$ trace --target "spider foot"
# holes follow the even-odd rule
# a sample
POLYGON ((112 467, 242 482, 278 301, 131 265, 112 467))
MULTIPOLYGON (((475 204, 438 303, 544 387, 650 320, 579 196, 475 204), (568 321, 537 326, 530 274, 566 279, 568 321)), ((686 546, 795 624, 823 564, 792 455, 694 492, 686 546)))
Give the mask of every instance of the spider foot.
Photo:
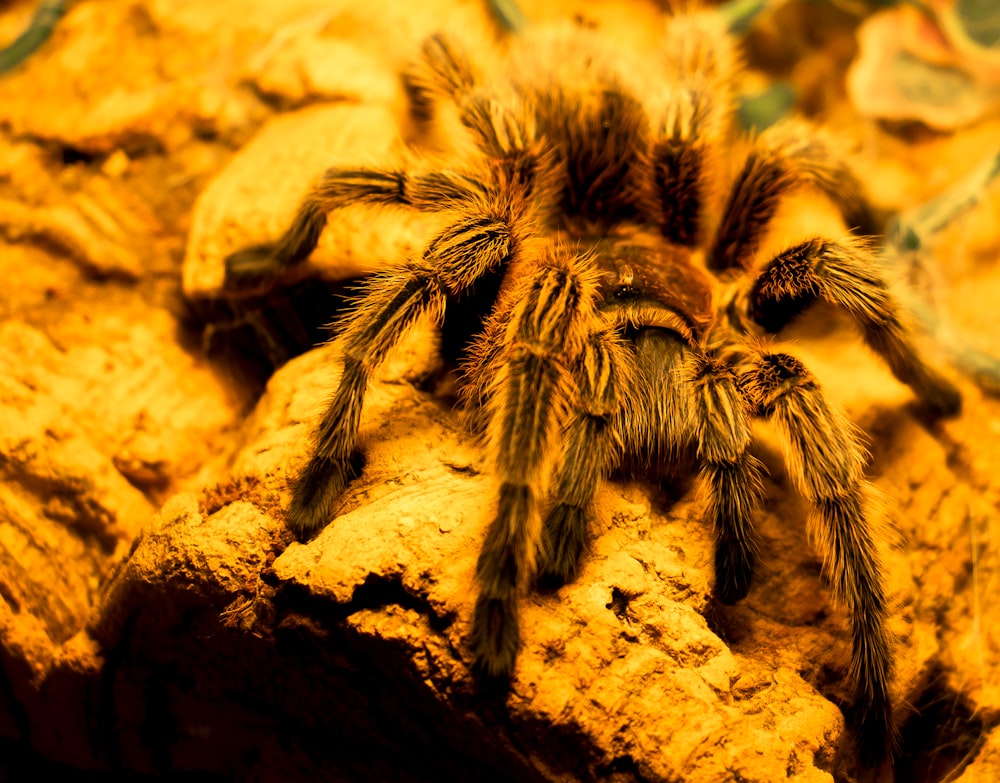
POLYGON ((924 399, 935 415, 949 417, 956 415, 960 412, 962 403, 961 393, 952 383, 940 377, 934 376, 926 385, 924 389, 924 399))
POLYGON ((360 459, 343 461, 314 456, 294 483, 292 501, 286 515, 287 525, 300 540, 307 539, 331 522, 335 503, 349 483, 360 475, 360 459))
POLYGON ((539 581, 542 586, 554 589, 572 580, 576 575, 582 556, 587 544, 587 515, 583 508, 566 504, 557 504, 545 520, 545 542, 539 564, 539 581))
POLYGON ((225 259, 225 275, 223 287, 225 291, 245 295, 257 295, 268 292, 273 286, 275 280, 281 276, 283 269, 275 255, 275 246, 271 244, 260 244, 247 247, 230 254, 225 259))
POLYGON ((471 643, 475 660, 474 667, 480 678, 499 682, 508 681, 513 673, 515 660, 520 644, 520 637, 516 601, 513 597, 504 599, 490 598, 480 595, 475 606, 471 643))
POLYGON ((896 740, 896 732, 890 704, 888 698, 866 699, 860 696, 849 709, 849 718, 856 728, 859 753, 862 763, 869 767, 877 767, 894 751, 896 740))
POLYGON ((715 595, 724 604, 731 605, 745 598, 749 591, 753 573, 753 553, 743 548, 718 542, 715 554, 715 564, 716 574, 715 595))

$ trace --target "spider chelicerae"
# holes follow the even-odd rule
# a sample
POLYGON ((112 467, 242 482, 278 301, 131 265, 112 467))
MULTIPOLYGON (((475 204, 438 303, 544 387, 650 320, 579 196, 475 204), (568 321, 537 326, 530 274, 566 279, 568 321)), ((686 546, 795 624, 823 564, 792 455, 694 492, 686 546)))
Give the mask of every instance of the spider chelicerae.
POLYGON ((614 470, 696 469, 708 496, 707 516, 715 534, 716 597, 734 603, 749 590, 756 554, 754 519, 763 498, 762 464, 751 452, 751 418, 769 419, 781 437, 789 475, 813 508, 810 524, 835 595, 849 611, 855 715, 863 758, 874 764, 891 749, 896 735, 889 690, 894 665, 887 601, 864 473, 864 449, 801 361, 762 342, 817 300, 837 305, 858 324, 866 342, 930 409, 941 415, 957 412, 961 397, 918 353, 911 327, 874 255, 859 238, 815 236, 763 256, 758 251, 780 204, 803 187, 820 193, 839 210, 846 225, 869 233, 874 223, 857 180, 824 138, 803 124, 785 122, 747 141, 731 171, 733 81, 738 64, 733 44, 715 15, 694 12, 669 19, 658 59, 629 65, 626 53, 608 51, 594 34, 577 29, 519 35, 500 62, 485 69, 453 39, 439 35, 426 40, 419 61, 403 75, 415 117, 425 123, 449 105, 473 142, 472 150, 436 167, 330 169, 311 191, 283 236, 273 244, 247 248, 227 257, 227 287, 247 290, 284 274, 311 254, 331 212, 359 202, 443 213, 448 221, 419 254, 370 279, 335 337, 344 359, 340 383, 316 429, 313 456, 295 480, 286 522, 303 538, 329 524, 337 500, 357 473, 357 432, 367 384, 389 351, 420 318, 430 314, 443 328, 443 342, 461 346, 464 403, 473 430, 481 435, 497 480, 490 525, 475 569, 478 588, 471 643, 477 668, 487 678, 510 677, 520 643, 517 599, 537 577, 557 584, 573 578, 586 547, 592 503, 599 482, 614 470))

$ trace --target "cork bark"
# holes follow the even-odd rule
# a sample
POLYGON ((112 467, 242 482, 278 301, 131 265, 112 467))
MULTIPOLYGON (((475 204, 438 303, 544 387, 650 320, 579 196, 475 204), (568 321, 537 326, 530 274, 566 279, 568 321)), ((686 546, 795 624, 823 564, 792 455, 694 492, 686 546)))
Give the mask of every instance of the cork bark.
MULTIPOLYGON (((304 544, 287 532, 288 481, 308 458, 311 432, 340 367, 329 345, 299 352, 261 348, 267 372, 247 372, 257 358, 229 339, 241 328, 257 339, 274 313, 221 292, 223 255, 242 245, 275 237, 312 181, 329 164, 404 163, 409 155, 441 153, 441 139, 414 140, 397 74, 421 39, 444 24, 487 31, 490 24, 481 3, 441 0, 408 10, 388 0, 366 3, 74 3, 49 44, 19 70, 0 78, 0 771, 15 776, 50 771, 190 772, 224 780, 768 781, 942 781, 950 773, 963 783, 999 776, 1000 622, 992 597, 1000 579, 1000 401, 953 373, 965 396, 962 415, 930 422, 849 325, 830 311, 814 313, 789 333, 790 346, 862 432, 871 454, 866 474, 885 498, 885 562, 897 641, 895 696, 904 740, 896 771, 860 767, 844 714, 851 640, 805 532, 808 505, 791 487, 773 433, 758 426, 758 452, 768 469, 767 501, 760 515, 761 561, 749 597, 731 608, 713 602, 712 534, 697 485, 613 476, 596 498, 593 540, 579 576, 557 592, 533 592, 522 601, 523 645, 509 692, 484 689, 472 674, 469 644, 476 564, 495 485, 485 456, 443 385, 434 333, 421 324, 371 385, 362 421, 365 463, 333 523, 304 544)), ((854 119, 840 103, 828 113, 851 138, 869 134, 861 171, 880 208, 895 211, 933 197, 991 152, 997 124, 953 134, 904 137, 854 119)), ((282 286, 303 350, 338 305, 341 285, 419 248, 436 225, 432 219, 349 209, 332 222, 304 273, 336 292, 298 303, 301 279, 282 286)), ((1000 193, 993 193, 935 242, 938 306, 958 333, 1000 356, 995 303, 1000 302, 1000 193)), ((649 45, 660 13, 652 4, 542 3, 537 18, 592 25, 630 45, 649 45)), ((0 38, 20 28, 29 3, 0 12, 0 38)))

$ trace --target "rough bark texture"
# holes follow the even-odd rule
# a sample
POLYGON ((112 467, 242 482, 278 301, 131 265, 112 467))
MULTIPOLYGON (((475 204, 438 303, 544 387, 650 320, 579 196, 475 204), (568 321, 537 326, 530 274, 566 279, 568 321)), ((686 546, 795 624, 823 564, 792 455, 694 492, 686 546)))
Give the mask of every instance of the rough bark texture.
MULTIPOLYGON (((438 366, 434 335, 419 329, 371 386, 361 426, 367 461, 332 524, 307 544, 295 542, 283 523, 288 481, 308 458, 310 431, 337 380, 338 366, 330 348, 318 347, 280 367, 259 398, 212 353, 218 333, 192 331, 179 286, 202 309, 218 294, 224 253, 279 233, 310 182, 330 163, 399 160, 410 137, 397 72, 422 37, 442 26, 489 27, 482 4, 444 0, 411 8, 391 1, 202 2, 75 3, 45 49, 0 82, 0 269, 6 284, 0 304, 0 776, 91 770, 168 774, 193 771, 233 780, 802 781, 985 781, 1000 777, 1000 608, 991 598, 1000 588, 1000 404, 960 377, 966 405, 960 418, 929 424, 892 376, 830 312, 817 313, 795 330, 793 348, 866 435, 872 455, 867 474, 886 498, 886 517, 896 530, 885 555, 899 648, 895 694, 905 742, 895 771, 860 769, 841 709, 848 697, 849 635, 804 532, 808 505, 794 493, 768 428, 759 427, 760 454, 769 471, 759 570, 748 598, 731 608, 712 602, 712 544, 697 487, 662 488, 642 477, 606 481, 599 493, 592 549, 573 584, 523 600, 523 648, 509 694, 480 689, 469 671, 473 576, 494 489, 485 460, 445 396, 424 390, 438 366)), ((937 242, 940 309, 979 347, 1000 355, 995 307, 1000 298, 1000 196, 996 191, 937 242)), ((885 210, 913 206, 941 191, 993 150, 996 122, 955 135, 903 139, 871 127, 862 170, 869 190, 885 210)), ((419 246, 430 225, 422 220, 382 219, 360 211, 332 224, 309 268, 331 281, 355 277, 419 246)), ((551 2, 537 10, 537 19, 573 18, 641 46, 656 34, 654 6, 551 2)), ((26 2, 0 12, 0 39, 12 37, 30 12, 26 2)), ((848 109, 831 98, 829 115, 845 136, 861 134, 848 109)), ((253 324, 263 311, 233 306, 230 319, 253 324)), ((826 42, 836 65, 844 44, 826 42)), ((846 27, 828 40, 850 40, 846 27)))

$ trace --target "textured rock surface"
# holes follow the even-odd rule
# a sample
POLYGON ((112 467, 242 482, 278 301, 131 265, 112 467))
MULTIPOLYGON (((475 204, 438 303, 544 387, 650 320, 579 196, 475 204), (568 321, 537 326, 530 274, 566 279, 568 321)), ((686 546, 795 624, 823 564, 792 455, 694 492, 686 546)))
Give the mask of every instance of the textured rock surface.
MULTIPOLYGON (((282 366, 252 407, 239 379, 206 362, 180 301, 181 271, 187 294, 204 298, 218 290, 223 254, 279 231, 312 178, 329 163, 398 159, 408 134, 396 72, 420 38, 441 25, 486 25, 482 4, 440 1, 403 13, 395 2, 242 2, 212 8, 200 3, 76 3, 46 49, 0 83, 0 271, 7 284, 0 307, 0 776, 108 768, 143 773, 197 771, 225 779, 414 780, 800 781, 894 780, 891 770, 860 771, 840 707, 847 698, 848 635, 805 535, 806 504, 793 493, 770 431, 760 427, 760 453, 770 472, 759 573, 748 598, 732 608, 714 605, 711 540, 697 488, 660 487, 643 477, 607 481, 599 494, 592 550, 573 584, 523 600, 523 648, 509 695, 480 690, 468 669, 474 569, 494 490, 484 457, 443 395, 425 390, 437 367, 432 334, 423 328, 399 349, 369 393, 362 425, 367 462, 329 527, 303 545, 283 525, 288 480, 308 457, 308 435, 338 376, 336 357, 323 346, 282 366), (363 139, 365 160, 349 157, 363 139)), ((897 533, 886 553, 899 655, 895 693, 906 728, 895 780, 928 783, 955 773, 963 783, 1000 776, 996 734, 1000 716, 1000 621, 992 597, 1000 586, 1000 404, 964 381, 965 409, 958 419, 929 425, 901 386, 830 313, 818 313, 791 333, 792 346, 869 438, 870 473, 897 533)), ((998 354, 996 307, 1000 297, 1000 194, 995 194, 939 240, 940 304, 957 331, 998 354)), ((868 128, 865 176, 880 207, 902 209, 933 195, 989 154, 996 128, 986 124, 960 136, 908 140, 868 128)), ((428 228, 417 221, 372 227, 361 210, 330 226, 313 264, 331 277, 355 276, 418 244, 428 228)), ((538 18, 573 18, 641 46, 655 29, 655 7, 552 2, 538 9, 538 18)), ((0 14, 0 32, 23 9, 0 14)), ((841 131, 859 136, 849 117, 841 131)))

